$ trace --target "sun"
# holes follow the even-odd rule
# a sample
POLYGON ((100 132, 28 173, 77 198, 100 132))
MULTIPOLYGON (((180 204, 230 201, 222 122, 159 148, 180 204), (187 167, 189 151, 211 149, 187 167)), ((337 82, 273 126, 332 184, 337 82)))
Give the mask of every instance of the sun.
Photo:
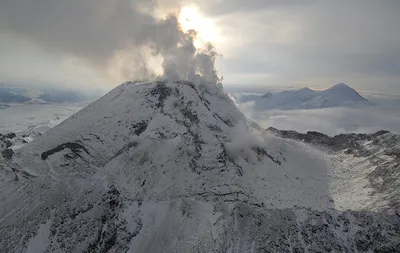
POLYGON ((198 35, 195 43, 200 46, 206 44, 204 43, 210 42, 214 44, 218 44, 221 40, 221 37, 212 19, 205 17, 203 13, 201 13, 200 8, 196 5, 189 5, 191 6, 186 6, 182 8, 179 14, 179 21, 184 32, 193 29, 197 31, 198 35))

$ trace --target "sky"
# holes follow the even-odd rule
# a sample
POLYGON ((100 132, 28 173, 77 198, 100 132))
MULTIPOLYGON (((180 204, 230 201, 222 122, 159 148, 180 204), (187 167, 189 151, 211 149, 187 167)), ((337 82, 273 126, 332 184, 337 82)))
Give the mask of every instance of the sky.
POLYGON ((400 35, 397 31, 400 23, 400 1, 352 0, 325 1, 309 0, 302 1, 288 0, 274 1, 268 0, 75 0, 1 0, 0 8, 0 81, 17 85, 46 85, 56 87, 71 87, 80 89, 111 88, 128 79, 141 79, 171 71, 173 67, 186 71, 187 52, 196 72, 201 71, 214 75, 213 68, 205 64, 216 62, 216 66, 225 86, 289 86, 317 88, 326 88, 340 82, 346 83, 358 90, 394 94, 400 94, 400 35), (196 51, 190 46, 184 47, 193 37, 196 51), (207 46, 210 41, 215 47, 202 54, 207 46), (198 34, 188 36, 190 29, 195 29, 198 34))

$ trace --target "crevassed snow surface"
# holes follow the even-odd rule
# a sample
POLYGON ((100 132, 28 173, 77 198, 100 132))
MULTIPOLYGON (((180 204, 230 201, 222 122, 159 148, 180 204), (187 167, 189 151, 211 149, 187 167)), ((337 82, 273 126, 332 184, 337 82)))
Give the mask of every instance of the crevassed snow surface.
POLYGON ((312 147, 278 137, 263 130, 239 111, 229 97, 216 87, 212 88, 185 82, 171 82, 139 83, 127 82, 116 88, 32 142, 17 150, 12 158, 1 162, 0 173, 0 247, 8 252, 26 252, 28 247, 43 234, 43 224, 51 221, 46 252, 294 252, 354 251, 363 252, 379 249, 397 249, 399 244, 398 219, 393 215, 365 212, 335 210, 334 200, 348 195, 331 195, 331 171, 335 169, 331 159, 312 147), (370 230, 381 236, 379 242, 373 237, 366 237, 370 230))

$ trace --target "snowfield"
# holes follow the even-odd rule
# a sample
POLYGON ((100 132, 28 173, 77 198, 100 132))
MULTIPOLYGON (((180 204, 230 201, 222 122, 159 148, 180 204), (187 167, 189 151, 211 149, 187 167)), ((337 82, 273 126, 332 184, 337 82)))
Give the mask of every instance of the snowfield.
POLYGON ((47 130, 57 125, 88 104, 89 103, 75 103, 73 104, 13 104, 4 109, 0 109, 0 118, 2 119, 0 125, 0 132, 3 133, 10 132, 21 133, 37 129, 45 128, 47 130))
POLYGON ((17 138, 10 140, 12 143, 12 149, 17 149, 23 146, 25 143, 30 142, 37 137, 54 127, 88 104, 88 102, 83 102, 81 103, 59 104, 31 103, 21 104, 10 104, 5 108, 0 108, 0 133, 6 134, 7 133, 15 133, 17 138))
POLYGON ((399 252, 400 240, 400 221, 386 200, 372 207, 368 201, 370 194, 363 180, 370 167, 357 166, 357 172, 349 173, 348 168, 359 161, 347 161, 308 144, 280 137, 262 129, 239 111, 231 99, 217 86, 210 86, 183 81, 177 82, 158 81, 151 83, 128 82, 121 85, 33 141, 16 150, 10 158, 2 158, 0 165, 0 248, 8 252, 372 252, 399 252))

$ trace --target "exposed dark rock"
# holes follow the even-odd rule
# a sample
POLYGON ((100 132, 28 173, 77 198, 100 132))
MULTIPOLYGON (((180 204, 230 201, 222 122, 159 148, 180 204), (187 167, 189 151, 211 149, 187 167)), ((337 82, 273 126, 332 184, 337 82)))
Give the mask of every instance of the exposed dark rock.
POLYGON ((273 161, 275 163, 279 165, 283 164, 282 163, 280 160, 275 157, 274 157, 267 152, 264 148, 260 147, 253 147, 252 149, 258 156, 258 160, 261 161, 262 161, 262 158, 266 156, 267 157, 273 161))
POLYGON ((189 119, 189 121, 193 124, 198 124, 200 122, 198 117, 197 114, 190 110, 189 107, 185 107, 181 109, 181 112, 184 117, 188 119, 189 119))
POLYGON ((272 132, 281 137, 286 138, 303 141, 308 143, 327 147, 335 151, 350 149, 346 152, 351 153, 356 150, 360 151, 353 154, 359 156, 366 156, 370 154, 365 150, 361 150, 362 148, 359 142, 362 141, 376 141, 376 138, 391 132, 384 131, 383 130, 373 134, 357 134, 353 133, 347 134, 341 134, 331 137, 322 133, 314 131, 309 131, 305 134, 294 131, 281 130, 271 127, 267 129, 272 132))
POLYGON ((130 143, 129 143, 126 145, 120 150, 116 152, 116 154, 110 159, 113 159, 119 156, 125 152, 127 150, 133 147, 135 147, 139 144, 136 142, 132 142, 130 143))
POLYGON ((164 103, 164 102, 168 96, 169 97, 172 93, 172 88, 166 86, 167 81, 158 81, 156 87, 149 93, 153 96, 154 96, 158 95, 158 99, 157 108, 159 108, 163 107, 164 103))
POLYGON ((188 132, 187 132, 193 139, 192 143, 194 144, 195 148, 195 153, 189 163, 189 165, 191 169, 193 172, 197 172, 199 175, 200 171, 197 169, 200 169, 198 165, 198 160, 200 159, 202 151, 202 146, 200 145, 204 144, 204 142, 201 138, 201 136, 197 133, 190 130, 192 129, 188 128, 188 132))
POLYGON ((78 143, 67 142, 58 146, 57 147, 42 153, 41 155, 41 159, 44 160, 45 160, 50 156, 67 148, 70 149, 73 154, 79 157, 81 157, 80 153, 81 153, 82 150, 89 154, 88 150, 85 147, 78 143))
POLYGON ((217 125, 208 125, 208 128, 212 131, 221 133, 219 132, 222 132, 222 129, 217 125))
POLYGON ((148 125, 148 122, 144 121, 142 121, 132 125, 133 130, 134 128, 134 133, 138 136, 146 130, 148 125))
POLYGON ((11 159, 14 153, 12 149, 7 148, 1 151, 1 155, 6 159, 11 159))
POLYGON ((234 123, 229 119, 225 119, 223 118, 219 115, 215 113, 213 114, 215 115, 213 115, 215 119, 217 119, 221 121, 225 124, 230 127, 233 127, 234 125, 234 123))
POLYGON ((8 133, 3 135, 5 138, 12 139, 16 137, 16 134, 14 133, 8 133))
POLYGON ((10 140, 6 139, 4 142, 5 146, 5 148, 8 148, 12 146, 12 142, 10 140))

